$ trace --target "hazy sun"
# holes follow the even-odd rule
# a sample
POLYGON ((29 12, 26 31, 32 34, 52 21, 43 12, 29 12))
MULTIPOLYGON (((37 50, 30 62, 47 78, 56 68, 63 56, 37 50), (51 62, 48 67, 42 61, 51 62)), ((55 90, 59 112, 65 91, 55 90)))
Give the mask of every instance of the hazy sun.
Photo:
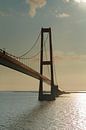
POLYGON ((81 3, 86 3, 86 0, 75 0, 76 2, 81 3))

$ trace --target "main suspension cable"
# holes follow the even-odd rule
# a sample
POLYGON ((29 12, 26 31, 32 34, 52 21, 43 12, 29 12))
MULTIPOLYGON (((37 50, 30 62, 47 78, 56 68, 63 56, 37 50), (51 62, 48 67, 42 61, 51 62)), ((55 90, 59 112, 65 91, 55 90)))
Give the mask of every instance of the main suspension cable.
POLYGON ((32 50, 36 45, 39 39, 41 32, 40 32, 35 42, 31 48, 30 50, 29 50, 19 57, 20 58, 21 58, 27 54, 32 51, 32 50))
MULTIPOLYGON (((26 58, 19 57, 19 59, 32 59, 38 55, 40 54, 41 50, 43 50, 43 48, 34 55, 30 57, 26 58)), ((44 46, 48 38, 48 36, 47 36, 44 42, 44 46)))

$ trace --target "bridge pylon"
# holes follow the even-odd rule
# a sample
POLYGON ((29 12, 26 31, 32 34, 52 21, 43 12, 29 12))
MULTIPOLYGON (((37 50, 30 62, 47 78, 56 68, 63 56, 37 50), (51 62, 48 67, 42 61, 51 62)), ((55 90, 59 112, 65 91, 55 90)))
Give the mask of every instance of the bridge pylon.
POLYGON ((50 75, 51 79, 50 78, 51 82, 51 87, 50 85, 51 89, 51 90, 49 94, 45 93, 44 94, 43 87, 43 81, 44 80, 40 79, 39 86, 39 99, 40 101, 47 100, 55 100, 56 95, 56 91, 54 83, 54 79, 53 68, 53 56, 52 43, 51 28, 41 28, 41 47, 40 62, 40 74, 43 75, 43 66, 48 65, 50 66, 50 70, 51 76, 50 75), (44 35, 46 32, 49 36, 49 53, 50 57, 48 61, 47 59, 46 62, 43 58, 44 46, 44 35))

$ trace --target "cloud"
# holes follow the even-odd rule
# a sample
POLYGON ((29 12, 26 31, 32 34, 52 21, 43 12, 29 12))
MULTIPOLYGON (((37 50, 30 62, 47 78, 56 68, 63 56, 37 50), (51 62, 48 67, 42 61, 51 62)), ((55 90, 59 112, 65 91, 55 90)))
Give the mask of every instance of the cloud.
POLYGON ((75 2, 80 3, 86 3, 86 0, 74 0, 75 2))
POLYGON ((64 2, 70 2, 70 0, 64 0, 64 2))
POLYGON ((57 13, 56 16, 57 17, 62 18, 66 18, 71 16, 67 13, 63 13, 65 12, 61 13, 57 13))
POLYGON ((70 2, 73 1, 71 2, 82 3, 86 3, 86 0, 64 0, 64 2, 67 2, 65 3, 70 2))
POLYGON ((80 0, 74 0, 75 2, 80 3, 80 0))
POLYGON ((11 14, 3 11, 0 11, 0 16, 11 16, 11 14))
POLYGON ((5 11, 0 11, 0 16, 25 16, 25 14, 21 12, 13 11, 12 10, 7 12, 5 11))
POLYGON ((34 17, 38 8, 41 8, 46 5, 47 1, 48 0, 26 0, 26 3, 30 6, 29 15, 32 17, 34 17))
POLYGON ((65 53, 61 51, 58 51, 54 52, 54 61, 58 62, 66 60, 68 60, 71 61, 69 60, 74 61, 86 61, 86 54, 77 54, 73 52, 69 52, 65 53))

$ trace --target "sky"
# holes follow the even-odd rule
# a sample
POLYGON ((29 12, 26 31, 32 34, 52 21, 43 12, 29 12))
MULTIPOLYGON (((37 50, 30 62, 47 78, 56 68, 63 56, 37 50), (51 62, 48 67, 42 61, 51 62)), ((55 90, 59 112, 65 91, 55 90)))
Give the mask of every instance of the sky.
MULTIPOLYGON (((32 46, 37 36, 41 29, 41 27, 51 27, 52 31, 53 53, 56 70, 57 80, 58 84, 61 89, 69 91, 69 90, 74 91, 82 91, 86 90, 86 0, 0 0, 0 47, 1 49, 5 48, 7 51, 11 53, 19 56, 28 49, 30 49, 32 46)), ((3 66, 0 66, 0 90, 13 90, 13 91, 17 90, 21 91, 22 90, 38 90, 39 86, 37 80, 25 75, 10 69, 3 66)))

